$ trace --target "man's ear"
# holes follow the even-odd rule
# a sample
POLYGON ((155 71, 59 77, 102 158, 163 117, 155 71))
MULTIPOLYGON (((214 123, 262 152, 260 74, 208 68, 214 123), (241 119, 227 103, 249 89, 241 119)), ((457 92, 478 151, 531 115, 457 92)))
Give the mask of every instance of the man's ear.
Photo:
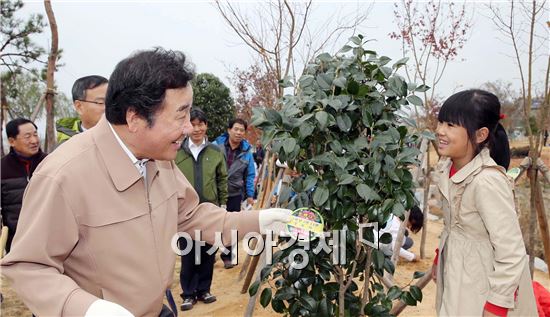
POLYGON ((11 146, 13 147, 16 140, 14 139, 16 138, 10 137, 9 136, 8 141, 10 145, 11 146))
POLYGON ((79 100, 75 100, 73 104, 76 111, 81 118, 83 110, 82 109, 83 105, 81 101, 79 100))
POLYGON ((132 109, 128 109, 126 113, 126 121, 130 132, 133 133, 137 132, 140 128, 147 124, 145 120, 134 110, 132 109))
POLYGON ((486 127, 482 127, 476 131, 476 140, 477 144, 479 144, 483 142, 488 138, 489 132, 488 128, 486 127))

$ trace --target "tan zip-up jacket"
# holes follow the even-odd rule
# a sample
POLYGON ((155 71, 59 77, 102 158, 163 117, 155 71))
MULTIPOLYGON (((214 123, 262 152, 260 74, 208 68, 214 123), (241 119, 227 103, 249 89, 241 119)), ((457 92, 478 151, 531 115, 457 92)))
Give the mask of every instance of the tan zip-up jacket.
POLYGON ((120 304, 137 316, 159 316, 165 291, 171 284, 176 255, 171 247, 172 237, 179 231, 188 232, 193 238, 195 230, 202 230, 202 239, 213 245, 215 232, 222 232, 225 246, 229 244, 230 229, 239 229, 239 238, 250 231, 259 231, 258 213, 230 213, 212 204, 200 204, 196 192, 172 161, 148 161, 147 166, 148 191, 143 179, 115 138, 104 116, 95 128, 75 136, 47 157, 37 169, 25 193, 17 231, 11 251, 1 262, 2 272, 10 281, 20 297, 33 313, 39 316, 83 316, 91 303, 100 298, 120 304))

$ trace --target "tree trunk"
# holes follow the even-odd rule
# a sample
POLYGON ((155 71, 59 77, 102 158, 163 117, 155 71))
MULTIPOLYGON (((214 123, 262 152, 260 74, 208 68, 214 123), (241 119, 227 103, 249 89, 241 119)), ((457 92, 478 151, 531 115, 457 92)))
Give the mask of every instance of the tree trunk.
POLYGON ((44 3, 46 12, 50 26, 52 37, 51 50, 48 59, 47 75, 46 80, 47 78, 46 105, 46 137, 45 152, 51 152, 55 147, 56 142, 55 138, 54 121, 54 101, 55 97, 54 76, 56 68, 56 64, 58 53, 58 33, 57 26, 50 0, 44 0, 44 3))
POLYGON ((425 258, 425 245, 427 236, 427 232, 429 209, 428 203, 431 180, 430 169, 431 171, 430 164, 430 149, 428 145, 426 155, 426 170, 424 176, 424 183, 423 208, 423 212, 424 218, 422 232, 420 250, 420 258, 423 259, 425 258))
POLYGON ((0 157, 3 157, 5 154, 4 150, 3 137, 3 130, 5 118, 5 113, 8 106, 7 101, 7 99, 5 93, 5 88, 3 83, 4 82, 0 83, 0 157))
MULTIPOLYGON (((546 216, 543 197, 542 192, 541 185, 538 180, 536 183, 536 199, 535 197, 537 217, 539 223, 539 227, 541 238, 543 242, 544 250, 544 259, 550 268, 550 237, 548 225, 548 221, 546 216)), ((549 273, 550 276, 550 270, 549 273)))
POLYGON ((532 279, 534 272, 534 260, 535 238, 535 234, 537 219, 536 203, 537 175, 537 170, 532 166, 528 169, 528 174, 530 182, 530 197, 529 222, 529 236, 527 249, 529 254, 529 266, 532 279))

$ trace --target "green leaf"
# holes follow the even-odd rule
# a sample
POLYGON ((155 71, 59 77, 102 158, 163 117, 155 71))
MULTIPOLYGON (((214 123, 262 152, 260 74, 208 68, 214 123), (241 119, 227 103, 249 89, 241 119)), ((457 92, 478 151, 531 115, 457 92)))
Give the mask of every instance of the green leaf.
POLYGON ((415 285, 411 285, 410 288, 410 293, 413 298, 417 301, 421 302, 423 297, 421 289, 417 286, 415 285))
POLYGON ((313 312, 316 306, 316 301, 310 296, 306 293, 302 293, 300 297, 299 296, 299 300, 308 311, 313 312))
POLYGON ((322 186, 320 186, 316 188, 313 195, 313 201, 316 206, 322 206, 327 200, 329 196, 329 191, 326 187, 322 186))
POLYGON ((343 115, 338 115, 336 119, 337 124, 341 131, 346 132, 348 132, 351 128, 352 123, 351 120, 347 114, 341 114, 343 115))
POLYGON ((415 271, 413 277, 413 279, 417 279, 423 277, 425 274, 425 272, 415 271))
POLYGON ((348 82, 347 89, 348 93, 354 95, 355 95, 359 93, 359 84, 355 81, 351 80, 348 82))
POLYGON ((249 294, 250 296, 254 296, 257 292, 260 285, 260 281, 256 281, 250 286, 249 290, 249 294))
POLYGON ((393 286, 388 290, 387 297, 392 301, 400 297, 401 293, 402 293, 401 289, 397 286, 393 286))
POLYGON ((283 145, 284 151, 288 154, 289 154, 293 151, 295 146, 296 146, 296 140, 293 138, 288 138, 283 141, 283 145))
POLYGON ((394 63, 392 67, 395 69, 397 69, 401 67, 402 66, 406 65, 407 62, 409 58, 407 57, 405 57, 398 60, 398 61, 394 63))
POLYGON ((436 139, 435 134, 429 131, 422 131, 420 134, 422 138, 425 138, 429 140, 434 140, 436 139))
POLYGON ((308 191, 314 187, 316 185, 317 181, 317 177, 314 175, 309 175, 304 179, 303 186, 303 191, 308 191))
POLYGON ((415 88, 416 93, 417 92, 425 92, 430 89, 430 87, 425 85, 421 85, 415 88))
POLYGON ((338 111, 339 110, 343 107, 343 105, 341 101, 337 99, 331 99, 328 101, 328 105, 329 105, 334 109, 338 111))
POLYGON ((351 50, 352 48, 352 47, 348 45, 344 45, 340 50, 339 52, 341 53, 345 53, 351 50))
POLYGON ((303 75, 298 81, 301 88, 304 88, 312 85, 315 80, 314 76, 310 75, 303 75))
POLYGON ((356 186, 357 193, 359 194, 360 198, 361 197, 367 202, 374 200, 379 200, 381 199, 379 195, 371 188, 368 185, 364 184, 360 184, 356 186))
POLYGON ((330 62, 332 60, 332 56, 328 53, 323 53, 317 56, 318 59, 324 62, 330 62))
POLYGON ((416 301, 408 291, 406 291, 401 294, 400 299, 406 304, 410 306, 416 306, 416 301))
POLYGON ((315 117, 318 122, 319 122, 319 126, 321 130, 324 130, 327 125, 328 121, 328 113, 324 111, 320 111, 315 114, 315 117))
POLYGON ((378 249, 374 249, 372 252, 373 259, 373 263, 376 269, 382 269, 384 265, 384 259, 385 259, 384 255, 382 251, 378 249))
POLYGON ((386 232, 387 233, 383 233, 379 238, 379 242, 381 243, 388 244, 392 242, 392 235, 390 233, 386 232))
POLYGON ((393 214, 398 217, 400 217, 405 214, 405 209, 401 203, 396 201, 392 208, 392 214, 393 214))
POLYGON ((423 103, 422 99, 415 95, 411 95, 406 98, 412 105, 419 106, 419 107, 423 105, 423 103))
POLYGON ((263 308, 264 307, 265 309, 270 302, 272 298, 272 291, 270 287, 266 287, 262 292, 260 298, 260 302, 263 308))
POLYGON ((378 64, 379 66, 383 66, 390 62, 392 60, 389 57, 385 56, 381 56, 379 59, 378 64))
POLYGON ((331 315, 329 309, 328 298, 324 298, 320 300, 318 306, 318 311, 319 317, 330 317, 331 315))
POLYGON ((360 38, 356 36, 353 36, 348 39, 353 43, 357 45, 361 45, 362 44, 362 40, 360 38))
POLYGON ((307 137, 311 135, 315 128, 313 125, 307 122, 306 122, 299 126, 299 135, 301 139, 305 139, 307 137))
POLYGON ((337 77, 339 78, 335 78, 333 82, 334 85, 341 88, 345 88, 346 86, 346 79, 343 77, 337 77))
POLYGON ((286 307, 283 301, 281 300, 275 300, 274 298, 271 302, 271 305, 274 311, 281 314, 285 313, 286 307))
POLYGON ((353 182, 355 179, 356 178, 352 175, 348 174, 343 174, 340 178, 340 183, 339 181, 338 185, 345 185, 353 183, 353 182))
POLYGON ((298 295, 297 291, 292 287, 291 286, 287 286, 278 290, 277 291, 274 296, 273 299, 280 300, 289 300, 293 298, 298 295))

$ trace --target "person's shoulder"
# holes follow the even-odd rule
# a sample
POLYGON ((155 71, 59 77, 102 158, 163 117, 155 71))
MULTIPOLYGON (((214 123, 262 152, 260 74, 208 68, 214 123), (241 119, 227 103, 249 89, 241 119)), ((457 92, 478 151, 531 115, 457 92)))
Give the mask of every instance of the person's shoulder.
POLYGON ((474 178, 474 183, 480 186, 484 187, 501 186, 499 185, 505 186, 509 186, 510 180, 507 176, 504 168, 497 165, 492 166, 487 166, 481 169, 481 170, 474 178))
POLYGON ((59 177, 65 174, 70 177, 78 176, 79 169, 88 169, 93 168, 94 165, 97 165, 97 156, 91 153, 97 150, 90 134, 81 133, 64 142, 52 152, 48 154, 44 157, 40 166, 34 173, 34 175, 38 175, 52 177, 59 177))

